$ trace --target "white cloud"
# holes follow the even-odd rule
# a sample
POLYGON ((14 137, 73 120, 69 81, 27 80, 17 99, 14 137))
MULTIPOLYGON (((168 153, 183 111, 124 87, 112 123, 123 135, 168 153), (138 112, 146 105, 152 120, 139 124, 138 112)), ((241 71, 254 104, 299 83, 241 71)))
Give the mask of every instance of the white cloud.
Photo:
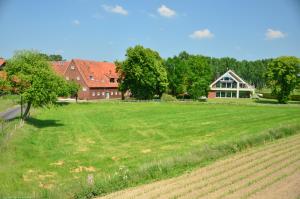
POLYGON ((162 6, 158 8, 157 11, 160 15, 166 17, 170 18, 176 15, 176 12, 173 10, 164 5, 160 5, 162 6))
POLYGON ((274 30, 270 28, 268 29, 267 30, 265 34, 267 40, 279 39, 282 38, 286 37, 286 34, 278 30, 274 30))
POLYGON ((76 26, 80 25, 80 21, 76 19, 72 21, 73 26, 74 25, 78 25, 76 26))
POLYGON ((122 6, 116 5, 117 6, 102 5, 102 7, 105 11, 118 14, 124 15, 128 15, 128 11, 123 8, 122 6))
POLYGON ((189 35, 190 38, 195 39, 208 39, 214 37, 214 34, 209 31, 211 30, 206 29, 202 29, 204 30, 197 30, 193 32, 193 33, 189 35))

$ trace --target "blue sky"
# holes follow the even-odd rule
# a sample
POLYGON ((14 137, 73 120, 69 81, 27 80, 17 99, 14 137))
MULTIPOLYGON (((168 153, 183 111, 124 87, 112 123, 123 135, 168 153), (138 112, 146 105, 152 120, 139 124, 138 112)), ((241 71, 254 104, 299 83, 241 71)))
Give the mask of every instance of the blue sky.
POLYGON ((223 57, 227 56, 239 59, 255 60, 255 59, 275 57, 283 55, 291 55, 300 57, 300 0, 294 0, 165 0, 37 0, 0 0, 0 45, 0 57, 10 58, 15 50, 26 49, 34 49, 51 54, 58 53, 67 59, 76 58, 111 61, 124 59, 125 52, 128 47, 140 44, 158 51, 163 58, 173 56, 184 50, 190 53, 218 57, 223 57))

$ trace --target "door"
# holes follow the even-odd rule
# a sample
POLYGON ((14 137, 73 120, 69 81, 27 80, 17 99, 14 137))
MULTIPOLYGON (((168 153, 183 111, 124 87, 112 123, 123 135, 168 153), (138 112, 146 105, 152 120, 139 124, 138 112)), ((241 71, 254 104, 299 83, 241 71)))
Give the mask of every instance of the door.
POLYGON ((105 98, 108 99, 110 98, 110 92, 106 92, 105 94, 105 98))

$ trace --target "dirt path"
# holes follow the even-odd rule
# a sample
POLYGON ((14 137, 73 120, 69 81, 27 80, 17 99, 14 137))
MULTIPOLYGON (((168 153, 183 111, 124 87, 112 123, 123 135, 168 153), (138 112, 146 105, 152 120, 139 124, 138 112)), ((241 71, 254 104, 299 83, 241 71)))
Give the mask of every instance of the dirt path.
POLYGON ((292 199, 300 197, 300 135, 296 135, 266 145, 243 152, 226 159, 218 161, 211 165, 189 173, 182 176, 145 185, 113 193, 102 198, 108 199, 119 198, 125 199, 144 198, 159 198, 163 199, 168 198, 255 198, 277 198, 292 199))

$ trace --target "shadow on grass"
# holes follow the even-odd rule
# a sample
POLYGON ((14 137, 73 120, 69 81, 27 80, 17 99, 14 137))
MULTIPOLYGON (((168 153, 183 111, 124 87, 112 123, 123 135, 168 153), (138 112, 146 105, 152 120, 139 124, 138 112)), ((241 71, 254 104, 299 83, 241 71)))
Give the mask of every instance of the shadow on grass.
POLYGON ((29 118, 25 121, 29 124, 38 128, 56 127, 64 126, 64 124, 57 122, 60 120, 42 120, 34 118, 29 118))
MULTIPOLYGON (((269 99, 258 99, 254 101, 256 102, 254 103, 267 104, 279 104, 277 100, 269 99)), ((300 101, 288 101, 288 104, 299 104, 300 106, 300 101)))

